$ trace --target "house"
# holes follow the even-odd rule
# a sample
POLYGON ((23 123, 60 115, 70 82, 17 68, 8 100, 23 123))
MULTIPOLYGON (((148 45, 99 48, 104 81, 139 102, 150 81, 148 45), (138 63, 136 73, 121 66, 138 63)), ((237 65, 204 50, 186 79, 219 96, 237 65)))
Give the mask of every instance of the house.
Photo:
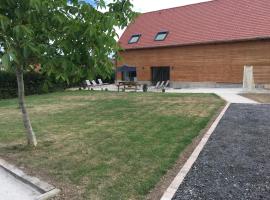
POLYGON ((128 78, 136 78, 140 83, 152 84, 158 81, 163 81, 170 80, 171 86, 175 88, 189 86, 221 86, 228 85, 233 86, 242 84, 243 80, 244 65, 252 65, 254 69, 255 84, 270 84, 270 0, 215 0, 211 1, 141 14, 126 29, 119 41, 120 45, 124 50, 119 53, 121 58, 117 63, 116 67, 120 67, 124 65, 136 67, 136 73, 126 74, 119 72, 117 74, 117 80, 122 80, 128 78))

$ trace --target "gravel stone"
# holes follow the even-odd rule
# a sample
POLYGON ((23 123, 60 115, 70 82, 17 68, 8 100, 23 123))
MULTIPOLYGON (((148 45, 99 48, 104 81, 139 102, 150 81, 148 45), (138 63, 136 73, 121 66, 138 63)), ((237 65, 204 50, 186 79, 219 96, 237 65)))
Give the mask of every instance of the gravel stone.
POLYGON ((194 199, 198 200, 202 199, 213 200, 231 199, 236 200, 255 200, 270 199, 270 105, 232 104, 228 109, 216 129, 211 136, 198 158, 180 186, 173 199, 174 200, 189 200, 194 199))

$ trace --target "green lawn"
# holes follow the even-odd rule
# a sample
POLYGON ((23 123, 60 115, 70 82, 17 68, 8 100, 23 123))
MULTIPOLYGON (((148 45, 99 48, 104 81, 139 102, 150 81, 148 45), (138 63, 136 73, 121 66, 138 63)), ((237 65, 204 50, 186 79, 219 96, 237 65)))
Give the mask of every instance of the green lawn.
POLYGON ((19 166, 23 166, 32 173, 39 176, 62 189, 62 196, 58 199, 104 199, 109 200, 144 199, 147 194, 174 163, 182 151, 199 133, 225 103, 215 95, 201 94, 172 94, 150 93, 125 93, 77 91, 75 92, 66 92, 27 97, 26 99, 32 122, 39 143, 36 149, 25 148, 24 129, 21 120, 21 115, 18 108, 16 99, 0 101, 0 156, 13 162, 19 166))

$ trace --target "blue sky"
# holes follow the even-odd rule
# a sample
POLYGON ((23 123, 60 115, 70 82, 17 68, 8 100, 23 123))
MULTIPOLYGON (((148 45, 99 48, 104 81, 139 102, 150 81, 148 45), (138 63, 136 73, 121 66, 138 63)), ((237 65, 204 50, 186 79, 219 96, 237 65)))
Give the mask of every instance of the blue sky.
POLYGON ((87 2, 91 4, 92 5, 94 5, 94 3, 95 5, 94 0, 84 0, 87 2))

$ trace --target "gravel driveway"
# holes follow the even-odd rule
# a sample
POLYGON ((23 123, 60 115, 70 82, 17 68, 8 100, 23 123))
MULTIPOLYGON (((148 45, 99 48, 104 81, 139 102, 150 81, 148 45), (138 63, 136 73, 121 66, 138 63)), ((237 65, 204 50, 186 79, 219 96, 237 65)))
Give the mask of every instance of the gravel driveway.
POLYGON ((270 105, 262 105, 232 104, 227 111, 196 161, 175 195, 173 200, 184 200, 203 199, 212 200, 210 199, 220 200, 224 199, 245 200, 270 199, 270 105))

